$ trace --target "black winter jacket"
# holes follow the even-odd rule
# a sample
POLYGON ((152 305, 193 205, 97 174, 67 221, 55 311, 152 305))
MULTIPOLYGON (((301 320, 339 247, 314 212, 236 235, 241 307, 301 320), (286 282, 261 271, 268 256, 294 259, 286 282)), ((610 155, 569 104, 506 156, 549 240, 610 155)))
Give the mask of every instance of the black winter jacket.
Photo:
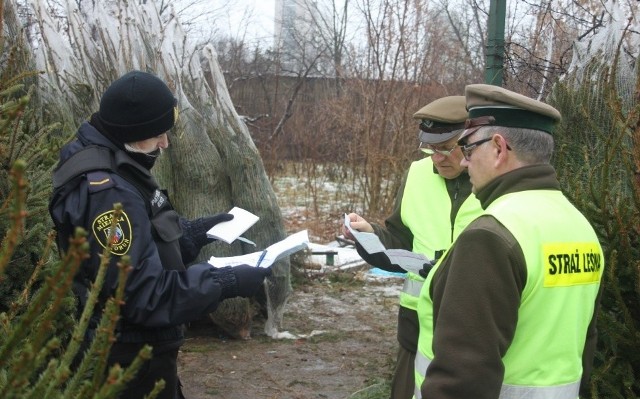
MULTIPOLYGON (((118 342, 181 341, 182 335, 181 324, 198 319, 215 310, 222 298, 223 288, 236 282, 234 275, 205 263, 198 264, 185 268, 180 247, 182 232, 179 215, 174 211, 165 192, 159 189, 149 171, 87 122, 80 126, 76 140, 62 147, 59 166, 79 151, 94 146, 111 155, 112 170, 105 169, 89 171, 67 182, 53 194, 49 209, 59 235, 59 245, 62 250, 67 250, 69 237, 78 225, 87 231, 91 255, 82 265, 74 281, 74 291, 82 306, 90 285, 95 279, 109 232, 114 203, 122 204, 124 212, 118 223, 111 259, 98 305, 101 309, 106 299, 114 294, 118 280, 118 269, 116 265, 122 255, 130 256, 132 269, 128 275, 125 291, 125 302, 121 309, 121 320, 117 332, 118 342)), ((100 311, 96 309, 92 327, 96 326, 100 311)))

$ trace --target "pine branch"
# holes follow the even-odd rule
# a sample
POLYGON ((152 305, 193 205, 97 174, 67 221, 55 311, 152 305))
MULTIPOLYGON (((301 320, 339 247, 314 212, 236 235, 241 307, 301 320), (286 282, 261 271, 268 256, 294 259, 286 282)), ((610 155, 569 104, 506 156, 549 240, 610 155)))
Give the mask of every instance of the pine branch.
POLYGON ((53 398, 54 394, 51 390, 47 390, 47 384, 53 377, 57 370, 59 365, 59 361, 55 359, 51 359, 48 364, 47 368, 45 370, 40 376, 36 384, 32 387, 31 392, 28 396, 25 396, 25 399, 30 399, 53 398))
MULTIPOLYGON (((39 365, 32 363, 33 351, 41 347, 44 341, 52 332, 49 327, 51 320, 56 314, 60 306, 62 299, 70 289, 72 279, 86 253, 85 239, 72 242, 66 258, 60 263, 53 276, 46 279, 45 284, 32 301, 25 313, 17 322, 13 323, 16 327, 11 330, 6 340, 0 347, 0 370, 6 369, 9 381, 18 381, 25 375, 30 375, 40 369, 39 365), (46 306, 53 297, 54 299, 50 306, 46 306), (35 321, 40 318, 40 322, 35 321)), ((10 387, 7 383, 0 391, 0 397, 7 397, 10 391, 10 387)))
MULTIPOLYGON (((51 333, 51 320, 58 312, 63 298, 70 289, 72 279, 86 251, 78 246, 72 245, 69 256, 59 266, 52 277, 46 279, 45 284, 32 301, 22 317, 14 323, 15 327, 9 331, 7 339, 0 348, 0 370, 8 367, 9 381, 20 380, 24 375, 29 375, 39 369, 39 365, 32 362, 33 357, 31 347, 37 350, 51 333), (49 306, 50 298, 54 298, 49 306)), ((4 390, 0 392, 0 398, 5 396, 8 385, 4 385, 4 390)))
MULTIPOLYGON (((26 203, 26 192, 27 184, 24 178, 24 173, 26 166, 24 162, 19 161, 15 163, 10 173, 11 184, 13 188, 12 191, 15 194, 11 197, 12 201, 10 207, 10 216, 11 224, 3 241, 0 250, 0 282, 3 278, 5 269, 11 258, 19 241, 23 228, 24 220, 26 217, 26 212, 24 208, 26 203)), ((3 366, 0 363, 0 368, 3 366)))
MULTIPOLYGON (((95 337, 81 362, 74 376, 69 382, 64 393, 64 397, 113 397, 123 390, 126 384, 134 378, 141 365, 151 357, 150 347, 143 349, 133 363, 123 372, 115 365, 110 371, 106 382, 104 378, 109 350, 116 339, 114 333, 119 318, 120 308, 124 302, 124 291, 128 274, 131 268, 129 256, 124 256, 117 265, 119 269, 119 280, 115 295, 106 302, 100 322, 95 331, 95 337), (86 384, 86 376, 90 375, 89 370, 93 373, 91 384, 86 384)), ((87 301, 74 335, 62 362, 62 366, 66 368, 76 355, 87 328, 93 310, 98 302, 98 295, 104 282, 105 276, 111 260, 110 252, 116 230, 116 224, 122 212, 122 207, 119 203, 114 205, 114 214, 110 231, 109 244, 103 252, 99 269, 96 279, 89 293, 87 301)))
POLYGON ((43 254, 36 266, 23 291, 16 301, 12 303, 11 310, 8 315, 9 321, 14 319, 17 313, 26 306, 27 306, 33 285, 40 274, 44 265, 44 259, 47 259, 53 245, 55 237, 55 233, 50 233, 47 240, 43 254))

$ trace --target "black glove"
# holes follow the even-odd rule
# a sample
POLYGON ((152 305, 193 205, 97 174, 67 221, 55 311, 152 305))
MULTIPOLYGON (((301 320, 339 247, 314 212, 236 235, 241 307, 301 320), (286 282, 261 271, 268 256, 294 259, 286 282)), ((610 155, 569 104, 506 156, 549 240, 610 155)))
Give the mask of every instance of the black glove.
POLYGON ((238 289, 237 295, 243 297, 252 297, 261 289, 265 278, 271 275, 271 268, 267 268, 255 267, 247 265, 239 265, 232 268, 235 275, 238 289))
POLYGON ((356 242, 355 245, 357 251, 361 258, 365 261, 370 265, 381 269, 390 272, 407 273, 404 269, 398 265, 392 264, 388 256, 384 252, 380 252, 369 254, 360 244, 356 242))
POLYGON ((206 232, 215 225, 222 222, 232 220, 234 215, 226 213, 221 213, 213 216, 190 220, 180 217, 180 223, 183 230, 183 234, 179 240, 182 258, 184 263, 187 264, 194 260, 198 255, 203 246, 216 240, 207 237, 206 232))
POLYGON ((430 261, 432 262, 427 262, 423 264, 423 266, 421 270, 419 270, 419 274, 422 278, 426 279, 429 273, 435 264, 435 261, 430 261))
POLYGON ((419 274, 422 278, 426 279, 428 275, 431 270, 435 265, 443 254, 445 250, 437 250, 439 251, 435 251, 435 258, 432 260, 423 264, 423 269, 419 270, 419 274))
POLYGON ((217 269, 218 275, 215 277, 222 288, 222 298, 225 299, 239 296, 244 297, 250 297, 256 294, 261 287, 265 277, 271 276, 271 268, 263 268, 246 265, 240 265, 233 267, 229 266, 217 269))

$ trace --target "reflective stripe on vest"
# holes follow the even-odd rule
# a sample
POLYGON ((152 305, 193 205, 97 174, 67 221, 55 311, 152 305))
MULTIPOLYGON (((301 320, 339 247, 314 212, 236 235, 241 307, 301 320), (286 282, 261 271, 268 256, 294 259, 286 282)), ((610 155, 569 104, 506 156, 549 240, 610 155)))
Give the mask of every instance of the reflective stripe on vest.
POLYGON ((408 278, 406 278, 403 286, 402 291, 407 294, 417 298, 420 294, 424 281, 420 281, 408 278))
POLYGON ((579 394, 580 381, 576 381, 571 383, 562 385, 537 387, 533 386, 502 385, 499 399, 520 399, 524 398, 531 399, 577 399, 579 394))
POLYGON ((419 390, 425 378, 426 370, 428 366, 433 358, 433 350, 432 346, 433 334, 433 305, 429 288, 434 275, 441 263, 446 257, 448 249, 436 264, 428 275, 424 283, 419 299, 419 305, 417 311, 419 323, 419 333, 416 357, 414 368, 416 395, 417 399, 421 397, 419 390))
POLYGON ((414 399, 422 399, 421 390, 421 383, 424 379, 428 367, 431 362, 427 357, 418 351, 415 358, 414 365, 414 371, 417 376, 421 376, 420 380, 420 384, 416 384, 414 390, 414 399))
MULTIPOLYGON (((572 399, 577 398, 579 393, 580 381, 576 381, 571 383, 562 385, 538 387, 532 386, 502 385, 499 399, 520 399, 524 398, 531 399, 572 399)), ((420 373, 422 375, 426 375, 426 371, 432 360, 417 352, 414 365, 416 373, 420 373)), ((416 385, 414 392, 414 399, 422 399, 420 386, 416 385)))
MULTIPOLYGON (((413 236, 412 251, 426 255, 430 259, 434 259, 436 251, 446 250, 469 222, 477 217, 482 211, 479 202, 474 195, 469 195, 461 206, 456 215, 454 227, 451 222, 451 202, 444 177, 434 172, 433 160, 429 157, 412 163, 409 169, 403 194, 401 208, 401 218, 404 225, 411 230, 413 236)), ((416 274, 408 273, 404 286, 412 291, 403 290, 400 296, 400 305, 413 310, 417 309, 419 289, 413 289, 419 282, 422 286, 423 278, 416 274)))

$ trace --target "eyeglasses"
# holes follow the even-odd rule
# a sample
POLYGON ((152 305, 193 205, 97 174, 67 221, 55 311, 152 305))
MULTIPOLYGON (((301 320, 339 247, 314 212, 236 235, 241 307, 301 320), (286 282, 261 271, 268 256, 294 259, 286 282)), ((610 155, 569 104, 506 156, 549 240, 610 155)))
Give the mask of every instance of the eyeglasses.
POLYGON ((461 146, 461 150, 465 159, 465 160, 470 161, 470 158, 473 151, 475 149, 482 144, 483 144, 491 140, 492 140, 493 136, 488 138, 482 139, 469 144, 466 144, 461 146))
POLYGON ((455 143, 452 148, 448 150, 440 149, 434 147, 433 145, 422 142, 421 142, 419 146, 419 149, 428 156, 432 156, 436 154, 437 153, 442 155, 446 157, 450 156, 455 150, 459 146, 455 143))

